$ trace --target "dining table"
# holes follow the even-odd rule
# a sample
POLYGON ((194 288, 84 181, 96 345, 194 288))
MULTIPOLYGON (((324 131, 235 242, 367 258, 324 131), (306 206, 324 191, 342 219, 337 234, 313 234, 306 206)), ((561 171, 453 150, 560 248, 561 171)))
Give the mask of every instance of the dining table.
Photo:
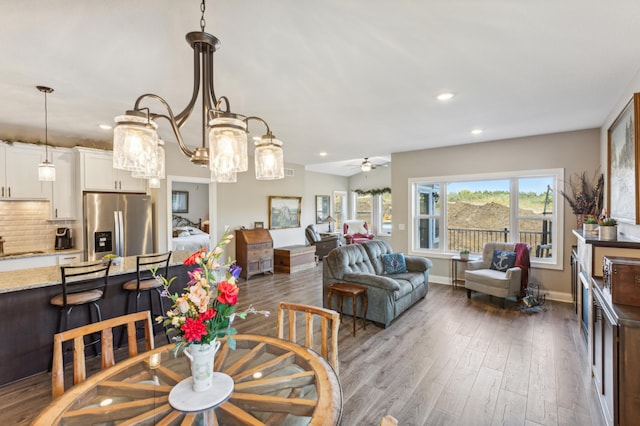
POLYGON ((191 375, 189 361, 181 351, 174 355, 174 344, 163 346, 124 360, 80 382, 52 401, 36 418, 33 425, 84 425, 107 424, 130 425, 173 425, 340 425, 342 413, 342 390, 337 376, 330 364, 315 351, 295 343, 269 336, 249 335, 234 335, 235 350, 227 337, 220 340, 222 344, 215 356, 214 372, 227 374, 233 381, 231 394, 215 406, 182 411, 173 407, 170 396, 171 391, 191 375))

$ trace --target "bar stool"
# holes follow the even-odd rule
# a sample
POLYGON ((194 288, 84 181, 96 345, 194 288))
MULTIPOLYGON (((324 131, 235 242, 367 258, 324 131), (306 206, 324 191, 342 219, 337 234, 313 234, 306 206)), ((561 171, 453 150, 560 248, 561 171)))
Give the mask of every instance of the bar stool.
MULTIPOLYGON (((123 284, 123 289, 130 292, 127 298, 127 304, 126 313, 140 312, 139 303, 140 296, 144 293, 148 294, 149 308, 152 318, 166 314, 163 301, 162 292, 164 289, 162 282, 153 277, 151 270, 155 270, 156 276, 168 279, 168 269, 172 251, 147 255, 140 255, 136 257, 136 279, 128 281, 123 284), (154 314, 152 295, 158 295, 159 313, 154 314), (135 296, 135 308, 133 311, 130 305, 132 296, 135 296)), ((164 331, 168 341, 170 344, 170 338, 164 331)), ((120 342, 123 342, 121 336, 120 342)))
MULTIPOLYGON (((73 309, 78 306, 87 306, 88 310, 88 323, 98 322, 102 320, 100 308, 97 302, 105 297, 108 280, 108 275, 111 264, 111 259, 106 262, 97 262, 71 266, 61 266, 62 289, 62 293, 57 295, 50 299, 50 304, 60 308, 57 328, 59 333, 69 329, 69 318, 73 309), (92 321, 92 305, 95 309, 97 320, 92 321)), ((99 340, 90 343, 95 345, 99 340)))

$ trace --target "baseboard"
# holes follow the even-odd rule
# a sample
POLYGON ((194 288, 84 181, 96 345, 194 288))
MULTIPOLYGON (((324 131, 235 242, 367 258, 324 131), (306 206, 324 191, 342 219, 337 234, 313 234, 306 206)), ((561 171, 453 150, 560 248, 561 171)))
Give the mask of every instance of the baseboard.
MULTIPOLYGON (((570 293, 554 291, 547 290, 543 288, 540 289, 541 293, 546 294, 546 299, 565 303, 572 303, 573 301, 572 297, 570 293)), ((430 274, 429 277, 429 282, 431 283, 447 285, 451 285, 451 280, 449 276, 445 276, 430 274)))

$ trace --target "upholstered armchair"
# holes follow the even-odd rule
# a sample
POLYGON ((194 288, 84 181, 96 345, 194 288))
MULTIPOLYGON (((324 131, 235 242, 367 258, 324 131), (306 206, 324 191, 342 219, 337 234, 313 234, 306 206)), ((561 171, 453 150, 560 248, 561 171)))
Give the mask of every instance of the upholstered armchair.
POLYGON ((359 244, 373 239, 374 235, 368 231, 368 227, 366 221, 362 220, 346 220, 343 226, 343 233, 348 245, 349 244, 359 244))
POLYGON ((526 244, 512 243, 486 242, 483 247, 482 259, 468 262, 465 274, 465 286, 467 290, 467 297, 471 298, 472 291, 479 292, 502 298, 501 305, 504 309, 505 298, 513 296, 517 298, 521 295, 523 278, 527 282, 529 267, 529 248, 526 244), (493 253, 497 250, 502 253, 493 253))
POLYGON ((311 224, 305 230, 305 236, 308 244, 316 247, 316 254, 319 258, 321 260, 333 249, 340 246, 341 244, 340 238, 337 236, 330 236, 322 238, 316 230, 315 225, 311 224))

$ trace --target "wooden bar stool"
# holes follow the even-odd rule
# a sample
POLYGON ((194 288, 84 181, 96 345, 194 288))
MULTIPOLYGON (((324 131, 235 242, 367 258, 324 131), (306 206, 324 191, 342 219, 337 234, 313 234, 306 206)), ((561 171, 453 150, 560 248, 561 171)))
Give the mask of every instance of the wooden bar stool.
POLYGON ((356 337, 357 306, 357 302, 358 296, 363 295, 363 312, 362 316, 363 320, 363 329, 366 329, 366 317, 368 306, 368 302, 367 287, 360 285, 348 283, 336 283, 328 287, 327 302, 328 307, 331 308, 331 301, 334 293, 340 296, 339 303, 340 318, 342 321, 343 305, 343 300, 345 296, 352 298, 353 308, 353 336, 356 337))

